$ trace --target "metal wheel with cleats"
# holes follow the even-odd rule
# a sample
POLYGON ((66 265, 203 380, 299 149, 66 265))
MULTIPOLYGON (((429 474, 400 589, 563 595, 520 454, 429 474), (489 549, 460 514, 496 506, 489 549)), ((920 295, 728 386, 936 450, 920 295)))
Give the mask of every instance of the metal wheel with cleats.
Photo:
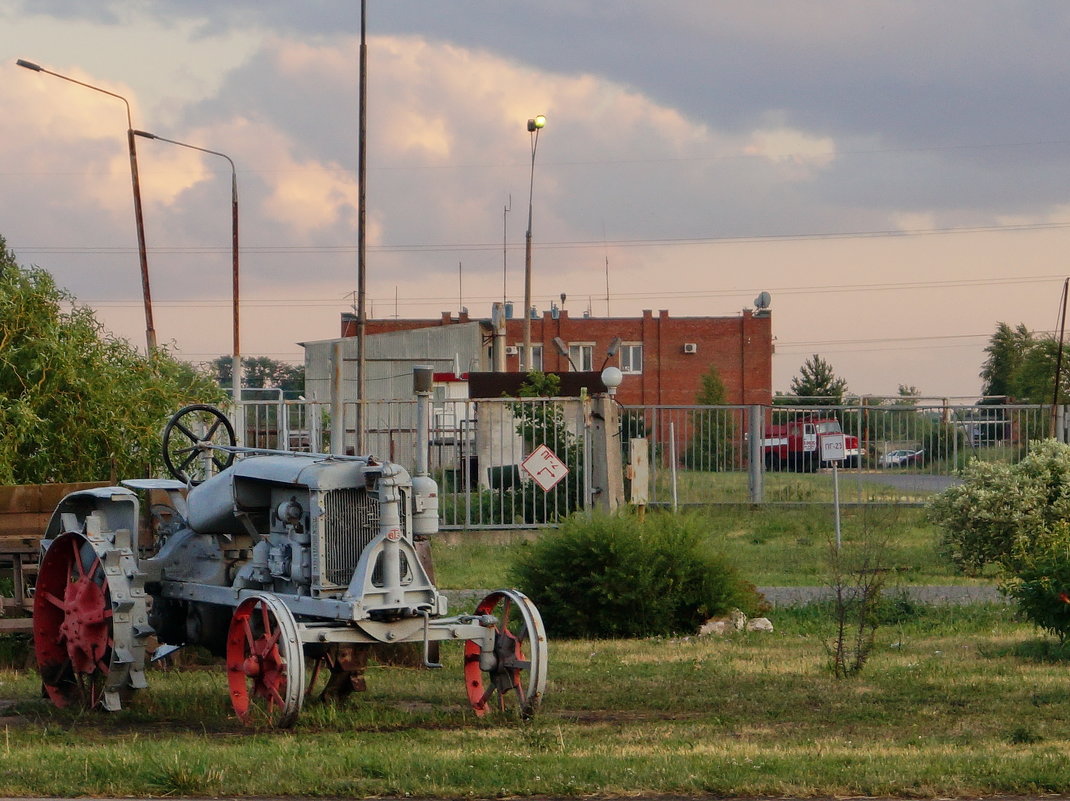
POLYGON ((112 548, 106 542, 94 544, 82 534, 70 532, 55 539, 42 558, 34 598, 33 624, 35 656, 46 694, 58 708, 75 705, 112 711, 120 709, 121 698, 134 689, 144 686, 144 636, 147 632, 145 595, 133 587, 123 570, 110 568, 121 566, 124 558, 133 559, 129 550, 112 548))
POLYGON ((235 432, 230 422, 224 414, 213 406, 201 404, 187 406, 175 413, 165 427, 163 434, 163 461, 173 478, 195 485, 230 466, 234 460, 234 454, 214 449, 213 446, 235 447, 236 441, 235 432))
POLYGON ((477 716, 483 716, 488 709, 496 708, 503 713, 513 707, 525 718, 533 715, 544 695, 547 667, 547 640, 541 616, 533 603, 522 593, 512 590, 498 590, 485 597, 476 608, 475 615, 491 615, 495 617, 493 653, 488 671, 480 666, 481 649, 478 641, 468 641, 465 646, 464 673, 468 698, 477 716))
POLYGON ((248 725, 260 725, 284 728, 294 725, 301 709, 305 687, 305 669, 303 652, 296 621, 292 613, 277 596, 266 594, 259 594, 242 601, 233 614, 227 640, 227 669, 231 701, 237 716, 248 725))

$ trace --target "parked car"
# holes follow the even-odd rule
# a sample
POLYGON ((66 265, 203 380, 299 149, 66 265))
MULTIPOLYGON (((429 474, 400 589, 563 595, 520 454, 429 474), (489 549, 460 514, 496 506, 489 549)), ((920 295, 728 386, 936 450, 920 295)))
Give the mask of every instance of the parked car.
POLYGON ((902 449, 897 449, 884 454, 878 461, 879 466, 884 467, 902 467, 914 465, 921 465, 924 461, 924 450, 902 449))

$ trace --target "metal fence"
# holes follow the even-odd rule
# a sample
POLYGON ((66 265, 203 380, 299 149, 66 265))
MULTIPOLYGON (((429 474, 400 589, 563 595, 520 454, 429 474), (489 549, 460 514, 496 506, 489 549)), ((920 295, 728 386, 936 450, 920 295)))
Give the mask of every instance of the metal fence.
MULTIPOLYGON (((644 437, 649 450, 649 504, 676 507, 730 503, 822 503, 832 501, 832 469, 837 471, 843 500, 858 503, 920 503, 955 480, 955 472, 972 459, 1013 463, 1027 454, 1032 444, 1055 434, 1066 442, 1065 407, 1011 405, 896 404, 870 400, 847 406, 632 406, 621 408, 620 442, 626 463, 632 438, 644 437), (834 465, 820 461, 819 437, 834 430, 844 433, 847 460, 834 465)), ((442 528, 500 528, 545 525, 585 506, 590 494, 590 441, 583 402, 578 399, 435 400, 429 406, 429 466, 439 487, 442 528), (519 466, 538 444, 546 444, 568 467, 568 476, 550 492, 543 492, 519 466)), ((254 447, 329 452, 331 439, 330 405, 303 401, 244 402, 244 443, 254 447)), ((366 446, 369 453, 411 468, 414 462, 416 402, 412 401, 366 403, 366 446)), ((355 405, 346 403, 341 424, 346 452, 355 452, 355 405)))

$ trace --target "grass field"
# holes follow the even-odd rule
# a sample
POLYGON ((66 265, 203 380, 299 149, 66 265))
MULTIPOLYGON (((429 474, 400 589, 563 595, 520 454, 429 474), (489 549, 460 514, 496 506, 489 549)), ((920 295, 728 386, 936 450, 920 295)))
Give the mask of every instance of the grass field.
MULTIPOLYGON (((708 511, 692 512, 704 517, 710 533, 708 544, 712 550, 725 554, 747 579, 760 586, 800 586, 824 584, 828 551, 834 535, 834 517, 831 506, 770 507, 754 508, 727 506, 708 511)), ((851 506, 842 511, 843 538, 849 543, 874 531, 887 540, 892 583, 948 585, 986 583, 988 579, 963 577, 938 553, 936 528, 925 520, 924 510, 916 507, 876 506, 851 506)), ((506 573, 514 554, 538 534, 515 530, 511 532, 476 532, 443 534, 433 545, 437 581, 440 587, 456 589, 505 586, 509 582, 506 573)))
MULTIPOLYGON (((623 641, 551 640, 547 699, 535 720, 474 716, 465 702, 459 645, 443 646, 444 671, 372 666, 366 691, 343 707, 307 706, 293 731, 245 730, 230 711, 224 667, 149 671, 149 686, 114 715, 60 710, 40 698, 39 681, 32 670, 6 668, 0 675, 0 796, 141 796, 468 797, 634 795, 639 793, 732 796, 875 796, 956 797, 1070 792, 1070 695, 1066 680, 1070 657, 1003 606, 931 607, 913 605, 893 589, 883 609, 874 654, 861 675, 838 681, 829 671, 826 646, 833 632, 831 611, 821 606, 772 610, 774 633, 741 632, 718 638, 679 637, 623 641)), ((833 525, 828 507, 781 510, 722 509, 708 515, 709 548, 723 552, 756 584, 820 585, 833 525)), ((963 582, 937 554, 935 533, 917 508, 845 512, 843 536, 849 544, 869 532, 888 538, 893 572, 903 584, 963 582)), ((509 562, 537 534, 512 532, 445 535, 433 545, 439 586, 447 588, 507 586, 509 562)), ((6 641, 8 664, 19 664, 19 642, 6 641)))
POLYGON ((827 610, 815 608, 779 612, 772 634, 741 633, 723 638, 553 642, 546 706, 534 721, 475 719, 464 705, 458 647, 447 649, 445 671, 376 667, 369 674, 369 691, 343 709, 309 707, 292 732, 248 732, 230 715, 223 669, 152 673, 149 686, 122 712, 106 716, 57 710, 38 698, 33 674, 7 671, 0 676, 5 697, 20 699, 2 720, 0 793, 7 795, 245 795, 473 797, 657 793, 671 794, 938 797, 1065 792, 1070 786, 1070 701, 1063 658, 1000 607, 918 608, 896 603, 887 608, 874 658, 863 674, 849 681, 835 681, 826 667, 827 610))

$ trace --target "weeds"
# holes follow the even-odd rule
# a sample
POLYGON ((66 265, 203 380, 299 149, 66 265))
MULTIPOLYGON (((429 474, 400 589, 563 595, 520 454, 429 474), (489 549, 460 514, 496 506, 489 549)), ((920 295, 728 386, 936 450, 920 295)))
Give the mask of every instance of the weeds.
POLYGON ((826 647, 833 676, 842 679, 861 673, 874 648, 876 632, 881 620, 883 593, 888 577, 888 525, 877 526, 869 523, 869 517, 875 510, 864 515, 861 536, 854 541, 846 541, 842 544, 829 541, 829 581, 834 593, 833 616, 835 635, 826 647))

